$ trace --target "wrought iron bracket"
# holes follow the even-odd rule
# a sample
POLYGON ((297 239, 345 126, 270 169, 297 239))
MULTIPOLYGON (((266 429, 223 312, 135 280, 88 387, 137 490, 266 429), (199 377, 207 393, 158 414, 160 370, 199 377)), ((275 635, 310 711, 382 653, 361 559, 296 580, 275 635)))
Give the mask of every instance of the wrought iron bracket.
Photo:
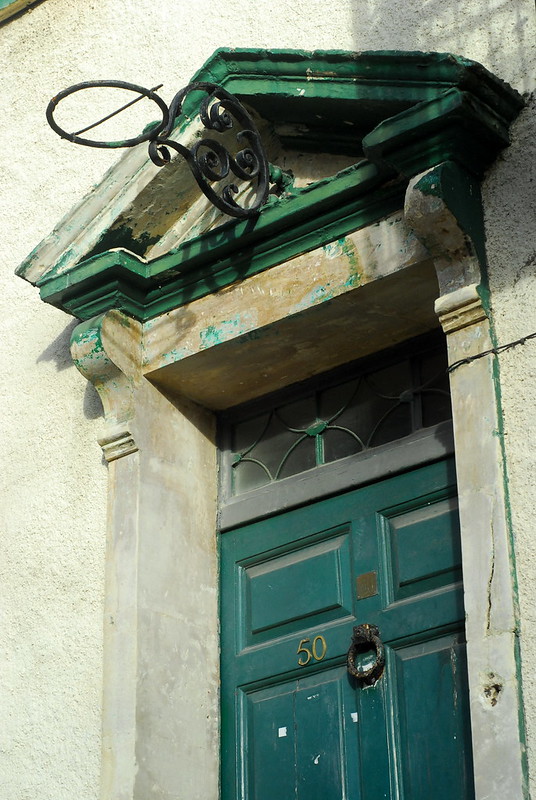
POLYGON ((79 83, 62 90, 47 104, 46 115, 49 125, 60 137, 77 144, 98 148, 126 148, 148 141, 148 152, 153 163, 160 167, 169 163, 172 157, 170 151, 174 151, 184 158, 201 190, 214 206, 228 215, 239 218, 248 218, 257 216, 269 197, 270 183, 274 184, 271 192, 280 193, 283 183, 283 174, 279 168, 270 169, 258 129, 250 115, 237 98, 217 84, 206 82, 191 83, 179 91, 168 106, 155 90, 129 83, 113 80, 100 80, 79 83), (60 102, 74 93, 93 88, 115 88, 135 92, 138 97, 94 123, 78 131, 69 133, 57 124, 54 115, 60 102), (153 101, 160 110, 161 120, 136 137, 117 141, 101 141, 84 138, 82 134, 110 119, 143 98, 153 101), (203 92, 204 96, 197 112, 205 129, 219 135, 234 131, 236 147, 232 153, 228 147, 229 137, 221 142, 211 136, 201 138, 190 148, 169 138, 183 110, 185 99, 193 92, 203 92), (226 183, 218 192, 215 185, 222 181, 226 183))

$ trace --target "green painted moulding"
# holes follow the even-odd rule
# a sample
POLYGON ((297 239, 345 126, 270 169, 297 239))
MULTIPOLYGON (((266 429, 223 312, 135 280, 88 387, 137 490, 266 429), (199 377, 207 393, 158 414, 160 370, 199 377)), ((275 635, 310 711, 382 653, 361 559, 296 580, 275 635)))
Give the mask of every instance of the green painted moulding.
MULTIPOLYGON (((220 83, 274 127, 284 147, 295 150, 355 155, 355 166, 300 190, 288 185, 282 196, 272 197, 255 220, 234 220, 183 243, 172 251, 149 262, 143 259, 143 243, 138 241, 137 254, 116 250, 89 253, 66 271, 59 260, 38 281, 42 299, 84 320, 115 307, 144 321, 374 223, 402 207, 408 179, 442 163, 451 163, 457 175, 457 189, 473 203, 474 188, 499 151, 509 144, 508 128, 524 104, 521 96, 479 64, 451 54, 389 51, 366 52, 223 49, 217 51, 192 79, 220 83)), ((24 263, 17 272, 24 277, 24 263)))
POLYGON ((0 0, 0 24, 37 2, 37 0, 0 0))

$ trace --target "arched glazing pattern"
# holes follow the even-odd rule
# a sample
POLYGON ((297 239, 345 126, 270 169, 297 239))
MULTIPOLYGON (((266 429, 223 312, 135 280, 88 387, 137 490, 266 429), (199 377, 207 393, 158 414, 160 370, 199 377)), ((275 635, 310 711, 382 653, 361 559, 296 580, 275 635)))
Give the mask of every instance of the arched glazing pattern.
POLYGON ((259 413, 246 414, 230 424, 230 450, 231 494, 237 495, 346 457, 361 453, 397 440, 450 418, 451 414, 446 359, 443 346, 386 363, 380 368, 369 366, 365 369, 355 366, 334 385, 323 386, 294 396, 286 402, 277 403, 259 413))

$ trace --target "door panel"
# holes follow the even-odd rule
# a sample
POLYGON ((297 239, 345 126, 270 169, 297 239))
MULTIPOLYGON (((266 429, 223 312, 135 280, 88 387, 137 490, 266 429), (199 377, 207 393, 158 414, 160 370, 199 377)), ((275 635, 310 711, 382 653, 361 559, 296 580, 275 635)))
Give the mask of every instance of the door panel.
POLYGON ((243 620, 243 645, 253 645, 311 624, 319 625, 352 613, 350 539, 348 529, 312 544, 284 550, 280 555, 274 555, 272 551, 258 557, 251 563, 243 562, 239 573, 245 614, 243 620))
POLYGON ((400 751, 404 792, 403 796, 412 800, 428 800, 432 786, 434 800, 451 800, 465 797, 464 788, 472 776, 467 774, 463 750, 458 743, 464 740, 464 721, 468 718, 467 695, 464 678, 466 673, 465 648, 458 635, 455 634, 393 650, 393 667, 392 677, 393 689, 398 701, 398 718, 400 730, 400 751))
POLYGON ((242 765, 246 779, 247 794, 260 800, 271 800, 275 797, 285 797, 296 782, 296 746, 294 732, 295 683, 288 683, 281 686, 272 686, 267 689, 245 694, 242 703, 246 712, 243 718, 245 725, 244 738, 248 743, 248 758, 242 765))
POLYGON ((384 549, 384 558, 389 565, 392 583, 391 596, 393 600, 399 600, 450 584, 461 579, 460 565, 461 561, 457 503, 456 498, 450 498, 419 508, 406 510, 389 517, 386 513, 383 517, 385 527, 383 539, 384 549))
POLYGON ((246 796, 262 800, 273 800, 277 798, 297 798, 301 800, 324 800, 332 795, 333 787, 338 787, 338 799, 343 800, 354 796, 357 789, 357 776, 354 768, 349 775, 347 745, 352 742, 353 753, 357 751, 356 723, 351 711, 355 703, 354 692, 343 679, 341 667, 258 690, 243 693, 241 703, 244 708, 244 738, 248 743, 248 759, 242 759, 246 780, 246 796))
MULTIPOLYGON (((222 793, 225 800, 293 800, 297 798, 325 800, 396 800, 469 800, 473 797, 463 634, 464 619, 455 479, 452 462, 440 462, 351 492, 233 530, 221 535, 222 609, 222 722, 223 756, 222 793), (354 624, 376 624, 386 648, 386 670, 375 686, 367 687, 348 675, 345 664, 354 624)), ((363 664, 374 655, 362 655, 363 664)))

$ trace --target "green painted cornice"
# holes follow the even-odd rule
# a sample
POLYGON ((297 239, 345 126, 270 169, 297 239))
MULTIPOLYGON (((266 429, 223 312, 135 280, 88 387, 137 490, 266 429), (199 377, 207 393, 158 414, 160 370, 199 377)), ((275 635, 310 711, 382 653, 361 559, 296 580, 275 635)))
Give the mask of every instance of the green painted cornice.
POLYGON ((348 152, 356 152, 361 138, 386 119, 422 102, 432 100, 452 88, 467 94, 489 108, 508 125, 519 113, 523 101, 517 93, 478 63, 447 53, 386 51, 363 51, 356 53, 343 51, 253 50, 224 48, 216 51, 195 76, 193 80, 211 80, 222 85, 258 111, 261 116, 275 123, 284 123, 286 128, 294 122, 302 129, 294 135, 288 132, 284 138, 290 144, 295 137, 301 149, 304 143, 322 145, 325 152, 340 152, 340 144, 344 143, 348 152), (304 124, 310 129, 307 133, 303 129, 304 124))
POLYGON ((383 187, 384 175, 375 165, 363 161, 337 175, 269 203, 257 219, 231 222, 184 243, 169 253, 148 263, 126 251, 110 251, 81 262, 70 271, 48 274, 39 284, 42 298, 82 319, 87 319, 113 307, 118 308, 138 319, 145 320, 187 303, 309 250, 319 247, 390 214, 403 205, 404 185, 392 180, 383 187))
MULTIPOLYGON (((219 83, 242 100, 272 126, 285 148, 355 154, 355 166, 302 190, 288 188, 281 198, 273 197, 255 220, 235 220, 185 242, 165 255, 147 263, 143 256, 146 246, 140 236, 136 242, 125 241, 124 246, 137 249, 138 256, 123 250, 98 252, 98 246, 88 247, 86 254, 68 247, 55 263, 36 268, 40 248, 19 269, 19 274, 38 284, 43 299, 84 320, 115 307, 140 320, 148 319, 377 221, 401 207, 408 179, 442 163, 454 163, 470 184, 478 179, 508 141, 508 127, 524 103, 517 93, 477 63, 449 54, 428 53, 312 51, 221 49, 215 53, 193 79, 219 83)), ((104 244, 108 235, 104 229, 99 240, 104 244)))
POLYGON ((509 143, 508 129, 509 121, 500 116, 486 104, 467 92, 452 88, 442 92, 435 98, 422 102, 407 110, 382 122, 363 139, 363 151, 372 162, 394 170, 399 174, 411 177, 444 161, 453 161, 464 167, 468 172, 480 178, 497 153, 509 143))

